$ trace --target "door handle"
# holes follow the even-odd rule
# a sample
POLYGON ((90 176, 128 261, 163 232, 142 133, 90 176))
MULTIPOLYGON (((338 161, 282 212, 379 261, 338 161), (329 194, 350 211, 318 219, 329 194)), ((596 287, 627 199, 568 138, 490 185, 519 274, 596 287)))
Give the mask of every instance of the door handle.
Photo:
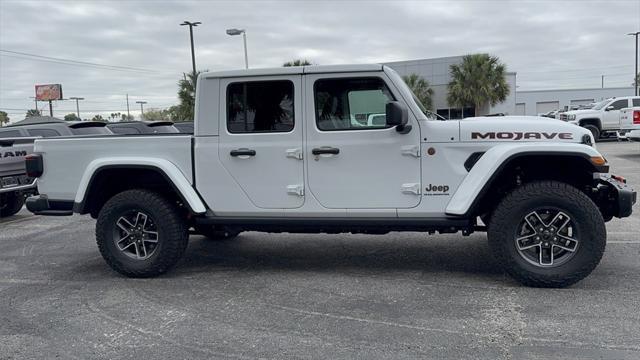
POLYGON ((235 157, 242 156, 254 156, 256 155, 256 151, 251 149, 241 148, 241 149, 230 150, 230 155, 235 157))
POLYGON ((340 150, 338 148, 328 147, 321 147, 319 148, 314 148, 312 149, 312 153, 313 155, 330 154, 336 155, 339 154, 340 150))

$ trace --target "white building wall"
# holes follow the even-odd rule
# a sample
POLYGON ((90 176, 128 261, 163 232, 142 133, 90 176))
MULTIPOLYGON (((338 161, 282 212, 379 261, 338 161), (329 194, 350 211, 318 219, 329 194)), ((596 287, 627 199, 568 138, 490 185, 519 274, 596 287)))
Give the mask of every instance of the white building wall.
POLYGON ((552 110, 563 109, 571 105, 578 105, 590 102, 603 100, 611 97, 630 96, 634 94, 633 87, 624 87, 622 88, 606 88, 584 89, 548 90, 518 91, 515 95, 515 102, 519 108, 523 106, 526 115, 537 115, 539 109, 548 109, 547 103, 555 103, 552 110))

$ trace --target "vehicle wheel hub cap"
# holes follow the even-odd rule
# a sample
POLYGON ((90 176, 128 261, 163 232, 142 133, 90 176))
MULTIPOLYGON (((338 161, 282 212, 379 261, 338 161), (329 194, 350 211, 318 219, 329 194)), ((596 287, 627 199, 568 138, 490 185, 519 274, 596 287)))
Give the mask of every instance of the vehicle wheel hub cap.
POLYGON ((525 260, 531 264, 540 267, 552 267, 559 266, 566 262, 575 255, 579 245, 579 241, 573 221, 567 214, 559 210, 553 209, 540 209, 527 214, 519 224, 515 238, 515 245, 519 255, 525 260))
POLYGON ((157 247, 158 241, 158 230, 154 220, 150 216, 143 212, 139 211, 130 211, 117 219, 114 228, 114 234, 113 238, 116 248, 129 257, 139 260, 144 260, 153 255, 157 247))

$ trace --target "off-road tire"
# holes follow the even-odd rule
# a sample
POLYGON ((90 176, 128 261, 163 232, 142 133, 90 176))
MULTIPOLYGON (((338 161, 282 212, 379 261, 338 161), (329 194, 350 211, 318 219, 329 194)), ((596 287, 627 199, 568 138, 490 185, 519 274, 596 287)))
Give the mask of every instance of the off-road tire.
POLYGON ((12 192, 0 194, 0 218, 12 216, 19 212, 22 208, 24 204, 25 200, 24 196, 19 192, 12 192))
POLYGON ((506 196, 499 204, 492 215, 488 230, 488 239, 490 248, 498 264, 511 276, 524 285, 535 287, 560 288, 569 286, 583 279, 593 271, 602 258, 606 244, 606 230, 603 218, 598 208, 590 198, 574 187, 565 183, 554 181, 540 181, 526 184, 514 190, 506 196), (554 267, 547 268, 535 266, 527 262, 518 252, 515 242, 515 238, 519 224, 526 214, 535 209, 546 206, 557 208, 565 212, 573 219, 580 238, 580 243, 574 255, 566 262, 554 267))
POLYGON ((232 240, 236 238, 241 232, 240 230, 227 227, 223 227, 209 226, 203 225, 196 228, 196 233, 203 236, 209 240, 216 241, 223 241, 232 240))
POLYGON ((591 132, 594 138, 594 141, 599 141, 601 136, 601 132, 599 128, 597 126, 590 124, 585 124, 587 125, 583 125, 583 127, 591 132))
POLYGON ((114 196, 105 203, 98 216, 96 227, 96 240, 101 254, 109 266, 114 270, 128 277, 153 277, 164 273, 174 266, 185 252, 188 242, 188 229, 176 206, 158 193, 145 190, 128 190, 114 196), (158 232, 158 242, 155 251, 146 259, 133 259, 128 257, 115 246, 113 235, 113 229, 120 216, 130 210, 142 211, 155 220, 158 232))

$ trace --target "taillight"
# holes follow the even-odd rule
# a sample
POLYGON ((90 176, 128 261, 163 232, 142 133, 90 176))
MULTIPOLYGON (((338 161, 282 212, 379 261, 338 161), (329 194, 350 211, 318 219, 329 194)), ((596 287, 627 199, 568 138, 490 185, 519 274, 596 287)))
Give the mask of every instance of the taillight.
POLYGON ((640 110, 635 110, 633 113, 633 122, 634 126, 636 124, 640 125, 640 110))
POLYGON ((37 154, 30 154, 25 157, 26 172, 27 176, 36 178, 41 176, 43 173, 43 160, 41 155, 37 154))

